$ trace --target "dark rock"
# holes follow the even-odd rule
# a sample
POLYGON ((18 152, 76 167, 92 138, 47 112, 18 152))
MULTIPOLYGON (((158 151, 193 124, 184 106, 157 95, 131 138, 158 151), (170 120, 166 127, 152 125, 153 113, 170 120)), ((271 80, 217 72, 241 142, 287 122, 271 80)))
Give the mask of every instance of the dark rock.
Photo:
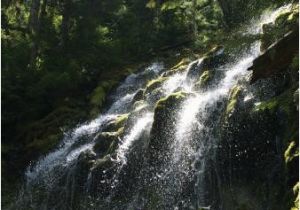
POLYGON ((253 74, 252 76, 251 83, 252 83, 261 78, 266 78, 274 74, 284 70, 291 64, 292 60, 299 50, 298 48, 299 42, 299 29, 288 33, 282 39, 275 43, 271 46, 261 55, 253 61, 253 65, 247 70, 253 70, 253 74))
POLYGON ((143 100, 144 96, 144 89, 139 89, 135 95, 134 96, 132 100, 132 104, 133 104, 137 101, 143 100))
POLYGON ((223 63, 224 59, 224 53, 223 55, 224 47, 222 46, 218 46, 214 48, 206 54, 200 59, 191 64, 191 65, 188 71, 187 78, 191 79, 194 78, 199 78, 203 71, 208 70, 215 68, 223 63))
POLYGON ((95 138, 96 143, 95 144, 93 150, 101 157, 102 157, 107 154, 111 154, 115 149, 119 140, 119 139, 123 133, 124 128, 123 127, 118 130, 119 131, 113 132, 102 132, 98 134, 95 138))
POLYGON ((150 134, 149 150, 150 154, 150 162, 154 165, 160 165, 159 162, 164 161, 164 158, 167 158, 164 153, 167 151, 168 144, 167 140, 172 138, 171 137, 174 133, 175 125, 174 123, 176 115, 176 109, 179 108, 182 103, 190 94, 185 92, 176 92, 160 100, 156 104, 154 114, 154 120, 150 134))

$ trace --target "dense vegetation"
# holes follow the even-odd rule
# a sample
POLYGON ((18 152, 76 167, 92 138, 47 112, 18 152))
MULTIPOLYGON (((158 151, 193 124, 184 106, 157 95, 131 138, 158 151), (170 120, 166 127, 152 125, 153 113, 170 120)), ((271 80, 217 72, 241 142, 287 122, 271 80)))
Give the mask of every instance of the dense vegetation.
POLYGON ((61 1, 55 0, 3 0, 2 5, 2 23, 1 27, 2 55, 2 152, 2 168, 5 181, 9 179, 13 180, 21 174, 28 163, 56 146, 64 131, 77 123, 96 116, 105 103, 106 95, 120 80, 130 72, 134 71, 139 64, 165 52, 180 47, 188 47, 193 50, 201 51, 214 42, 221 42, 228 33, 266 7, 281 5, 284 1, 249 0, 245 1, 207 0, 171 0, 167 1, 147 0, 65 0, 61 1))

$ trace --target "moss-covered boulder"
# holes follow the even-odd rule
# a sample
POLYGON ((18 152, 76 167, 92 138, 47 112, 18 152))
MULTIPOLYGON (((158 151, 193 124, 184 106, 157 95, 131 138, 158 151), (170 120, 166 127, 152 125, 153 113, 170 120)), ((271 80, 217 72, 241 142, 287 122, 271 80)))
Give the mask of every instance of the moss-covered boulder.
POLYGON ((124 131, 124 127, 120 127, 118 131, 114 132, 102 132, 98 134, 95 138, 96 143, 95 144, 93 148, 96 153, 101 157, 108 154, 112 154, 115 150, 118 144, 120 138, 121 138, 124 131))
POLYGON ((207 53, 201 58, 198 60, 197 60, 190 64, 189 69, 187 74, 187 78, 191 78, 189 79, 195 78, 199 78, 199 77, 202 73, 204 71, 215 68, 216 67, 223 63, 225 58, 223 53, 224 49, 224 47, 222 46, 216 46, 207 53))
POLYGON ((170 70, 163 73, 162 76, 165 77, 171 76, 177 73, 180 73, 186 70, 188 66, 189 63, 191 62, 190 59, 186 58, 183 58, 182 60, 172 67, 171 66, 170 70))
POLYGON ((175 132, 175 123, 177 115, 177 109, 179 109, 181 105, 190 94, 185 92, 180 91, 172 94, 166 97, 159 100, 156 104, 154 112, 154 119, 150 135, 149 149, 150 155, 150 161, 152 165, 158 166, 167 156, 165 156, 165 152, 167 152, 169 143, 168 140, 172 139, 175 132))
POLYGON ((140 101, 136 101, 133 105, 133 111, 136 112, 137 112, 147 107, 148 106, 147 102, 146 102, 143 100, 138 100, 140 101))
POLYGON ((146 95, 150 93, 154 90, 158 88, 162 85, 162 83, 168 79, 168 77, 159 77, 159 78, 152 80, 147 83, 146 88, 144 92, 144 95, 146 95))
POLYGON ((109 193, 111 189, 112 183, 111 182, 116 171, 115 170, 114 164, 115 164, 111 156, 112 155, 106 155, 106 156, 99 158, 96 159, 90 169, 90 187, 89 191, 91 196, 97 195, 97 199, 105 198, 109 193))
POLYGON ((280 14, 279 14, 274 23, 270 23, 262 25, 263 33, 261 39, 261 51, 265 51, 271 44, 277 41, 282 38, 288 32, 297 28, 298 28, 299 20, 299 9, 298 4, 294 4, 289 11, 285 11, 280 14))
POLYGON ((253 65, 248 69, 253 71, 251 82, 252 83, 259 79, 270 77, 272 75, 277 74, 287 69, 293 60, 295 56, 299 53, 299 29, 297 29, 288 33, 281 39, 268 48, 268 49, 253 61, 253 65))
POLYGON ((120 128, 125 126, 123 125, 125 125, 129 115, 129 113, 125 113, 127 114, 123 114, 119 115, 114 119, 110 121, 106 124, 102 130, 104 132, 114 132, 118 130, 120 128))
POLYGON ((211 70, 207 70, 203 72, 196 83, 195 82, 195 87, 197 90, 200 89, 207 87, 208 84, 209 86, 209 83, 212 79, 214 75, 214 71, 211 70))
POLYGON ((294 198, 293 203, 291 209, 292 210, 299 210, 299 182, 297 182, 293 188, 293 192, 294 198))
POLYGON ((242 90, 241 86, 237 85, 233 87, 230 91, 229 95, 229 99, 226 107, 225 114, 228 116, 230 116, 236 107, 238 102, 238 98, 240 95, 242 90))

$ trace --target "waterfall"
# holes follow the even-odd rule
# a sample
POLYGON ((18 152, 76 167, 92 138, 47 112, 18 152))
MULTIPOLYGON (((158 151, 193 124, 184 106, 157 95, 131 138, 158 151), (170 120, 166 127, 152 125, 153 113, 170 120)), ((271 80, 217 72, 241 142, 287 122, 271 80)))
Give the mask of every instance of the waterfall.
MULTIPOLYGON (((106 110, 95 119, 89 122, 79 125, 71 131, 66 132, 59 146, 54 150, 29 166, 26 171, 24 189, 20 191, 20 195, 16 205, 13 209, 73 209, 143 209, 150 202, 149 193, 154 185, 160 202, 158 209, 210 209, 212 205, 217 209, 221 209, 219 205, 212 202, 208 195, 207 168, 212 166, 218 141, 218 126, 225 108, 225 103, 228 99, 231 89, 238 84, 247 86, 249 74, 247 70, 260 52, 260 42, 254 41, 249 48, 237 53, 231 60, 211 69, 215 74, 211 84, 204 88, 197 89, 195 86, 196 78, 190 78, 188 73, 192 68, 201 66, 205 59, 199 58, 189 63, 185 69, 170 76, 163 80, 155 93, 150 93, 144 97, 143 106, 134 107, 134 98, 149 80, 161 78, 163 74, 168 71, 161 62, 155 62, 139 71, 128 76, 124 81, 109 97, 110 102, 106 110), (165 127, 167 132, 172 134, 168 141, 165 152, 167 157, 154 173, 149 163, 148 154, 149 150, 148 146, 155 114, 155 105, 159 99, 166 97, 179 90, 190 94, 176 110, 176 115, 173 123, 175 130, 165 127), (105 128, 123 114, 129 114, 127 123, 124 127, 124 135, 118 136, 117 146, 112 154, 100 156, 94 149, 97 142, 98 133, 105 133, 105 128), (99 166, 103 163, 109 163, 105 170, 94 166, 86 172, 81 168, 87 167, 80 164, 84 153, 92 164, 99 166), (127 192, 123 196, 128 198, 114 203, 120 196, 121 191, 127 192), (82 201, 77 201, 76 193, 82 189, 82 201), (80 206, 76 207, 75 202, 79 202, 80 206), (80 180, 80 186, 75 185, 80 180)), ((275 21, 276 15, 292 6, 287 5, 272 12, 263 14, 258 21, 252 21, 251 25, 246 28, 244 34, 256 34, 261 33, 261 24, 275 21)), ((254 97, 250 92, 243 100, 247 101, 254 97)))

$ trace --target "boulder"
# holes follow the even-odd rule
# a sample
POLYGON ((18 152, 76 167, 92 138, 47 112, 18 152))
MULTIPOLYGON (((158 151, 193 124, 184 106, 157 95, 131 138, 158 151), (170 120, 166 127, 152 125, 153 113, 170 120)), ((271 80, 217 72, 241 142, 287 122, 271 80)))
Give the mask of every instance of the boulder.
POLYGON ((299 19, 298 17, 299 13, 298 6, 294 5, 290 11, 282 12, 284 13, 279 14, 274 23, 269 23, 265 24, 262 26, 263 32, 261 39, 261 51, 264 51, 275 42, 284 37, 285 34, 292 30, 295 30, 298 26, 299 19))
POLYGON ((143 100, 144 96, 144 91, 146 90, 142 89, 139 89, 134 96, 132 100, 132 104, 133 104, 137 101, 143 100))
POLYGON ((284 71, 291 63, 294 57, 299 51, 298 47, 299 43, 299 30, 297 30, 290 32, 277 42, 272 45, 262 54, 253 61, 253 65, 247 69, 253 71, 251 82, 252 84, 257 80, 262 78, 266 78, 281 71, 284 71))
POLYGON ((166 154, 164 153, 168 151, 168 139, 172 139, 173 135, 175 132, 175 120, 177 116, 177 110, 185 100, 190 94, 185 92, 180 91, 172 94, 166 97, 159 100, 156 104, 154 112, 154 119, 151 130, 150 135, 149 149, 150 159, 151 165, 158 166, 160 162, 167 158, 166 154))
POLYGON ((96 143, 95 144, 93 148, 95 152, 96 152, 98 156, 103 157, 104 155, 111 154, 114 152, 117 146, 117 144, 123 133, 124 129, 122 126, 118 131, 114 132, 102 132, 98 134, 95 138, 96 143))
POLYGON ((123 114, 119 115, 114 119, 110 121, 106 124, 102 130, 104 132, 114 132, 118 130, 119 128, 124 127, 125 123, 126 124, 129 114, 130 113, 125 113, 127 114, 123 114))
POLYGON ((144 95, 146 95, 150 93, 154 90, 158 88, 162 85, 162 83, 168 79, 168 77, 159 77, 159 78, 152 80, 147 83, 146 88, 144 91, 144 95))
POLYGON ((224 53, 223 55, 224 47, 222 46, 217 46, 215 47, 198 60, 197 60, 190 64, 187 75, 187 78, 191 79, 194 78, 199 78, 203 71, 215 68, 223 63, 224 59, 224 53))
POLYGON ((196 83, 195 84, 195 88, 198 89, 204 88, 208 86, 206 85, 209 85, 209 83, 212 79, 214 75, 214 71, 210 70, 207 70, 203 72, 196 83))

